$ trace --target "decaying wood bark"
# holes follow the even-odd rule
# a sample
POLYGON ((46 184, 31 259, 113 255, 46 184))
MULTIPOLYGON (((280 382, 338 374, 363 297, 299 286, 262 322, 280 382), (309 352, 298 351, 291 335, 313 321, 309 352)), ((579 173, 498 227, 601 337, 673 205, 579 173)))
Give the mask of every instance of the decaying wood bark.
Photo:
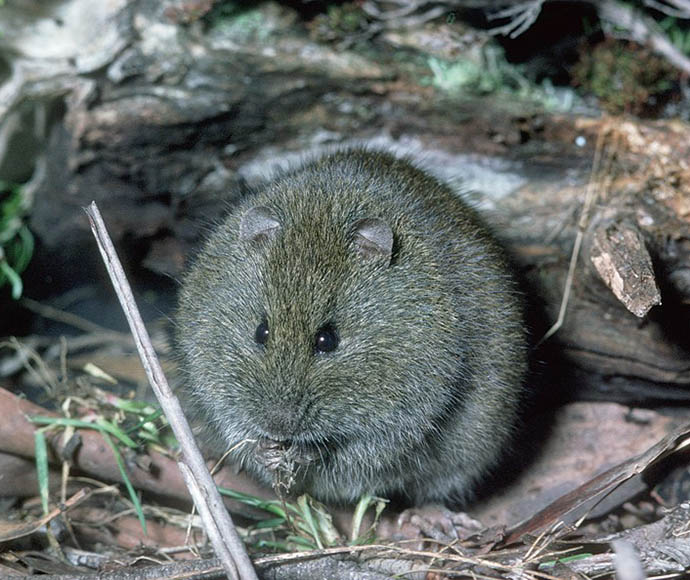
MULTIPOLYGON (((688 283, 690 251, 690 174, 688 167, 687 127, 673 124, 642 124, 619 120, 597 121, 578 120, 573 125, 586 133, 590 130, 607 131, 617 144, 611 147, 610 154, 614 157, 606 174, 605 183, 589 219, 564 326, 553 338, 562 346, 565 356, 600 378, 589 382, 591 395, 635 402, 649 398, 687 399, 690 371, 688 356, 690 345, 687 332, 690 298, 688 283)), ((536 284, 546 301, 546 309, 555 317, 564 282, 564 257, 572 246, 584 195, 583 187, 555 181, 539 187, 529 186, 509 198, 506 205, 512 224, 506 236, 530 270, 526 273, 536 284)))
MULTIPOLYGON (((606 134, 604 172, 594 177, 602 186, 587 222, 564 324, 549 342, 582 373, 564 372, 578 381, 581 395, 627 401, 690 399, 690 144, 690 127, 679 122, 644 123, 620 119, 590 119, 540 113, 538 108, 486 98, 460 100, 442 89, 428 63, 450 50, 463 51, 457 23, 440 24, 430 32, 444 39, 441 47, 429 42, 429 30, 394 32, 389 23, 367 48, 342 50, 314 41, 294 10, 271 2, 227 16, 210 11, 213 3, 137 0, 112 2, 90 21, 79 16, 86 0, 65 0, 45 6, 7 2, 0 28, 0 47, 8 72, 0 87, 1 170, 8 165, 6 153, 17 140, 17 119, 30 120, 38 139, 21 163, 34 174, 27 188, 36 198, 30 224, 41 244, 33 267, 64 289, 100 267, 81 208, 96 199, 131 272, 142 266, 175 276, 207 225, 221 215, 225 204, 271 172, 299 158, 298 152, 359 142, 404 151, 453 184, 463 183, 515 254, 533 302, 544 311, 544 328, 556 318, 599 134, 606 134), (48 38, 81 39, 77 42, 51 43, 48 38)), ((42 294, 35 285, 28 294, 42 294)))
POLYGON ((655 277, 651 260, 640 232, 635 225, 617 221, 606 225, 600 224, 593 232, 591 254, 591 261, 600 277, 623 305, 639 318, 643 318, 653 306, 661 304, 661 296, 655 277))

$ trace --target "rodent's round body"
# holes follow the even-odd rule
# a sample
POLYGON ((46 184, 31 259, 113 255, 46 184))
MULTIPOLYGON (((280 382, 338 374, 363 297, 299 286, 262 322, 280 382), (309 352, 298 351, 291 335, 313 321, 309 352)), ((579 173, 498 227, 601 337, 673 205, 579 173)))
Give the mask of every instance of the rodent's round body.
MULTIPOLYGON (((276 442, 300 463, 294 487, 324 501, 351 502, 364 494, 405 496, 417 505, 430 502, 456 503, 465 500, 478 480, 496 464, 514 426, 522 390, 526 352, 520 300, 503 252, 476 214, 447 187, 407 162, 383 153, 351 149, 322 158, 281 177, 240 201, 211 236, 184 280, 178 305, 176 342, 187 393, 220 451, 246 440, 276 442)), ((246 443, 233 452, 234 459, 262 481, 271 482, 271 474, 255 443, 246 443)))

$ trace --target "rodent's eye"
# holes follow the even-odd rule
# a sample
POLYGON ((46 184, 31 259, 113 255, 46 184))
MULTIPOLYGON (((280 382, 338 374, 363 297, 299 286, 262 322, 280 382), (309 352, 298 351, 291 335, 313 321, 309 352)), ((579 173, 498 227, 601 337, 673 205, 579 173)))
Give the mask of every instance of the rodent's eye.
POLYGON ((254 337, 256 342, 261 345, 265 345, 268 339, 269 335, 269 330, 268 323, 265 319, 257 326, 254 337))
POLYGON ((326 325, 317 332, 315 338, 315 350, 322 353, 334 351, 337 348, 339 340, 336 330, 332 325, 326 325))

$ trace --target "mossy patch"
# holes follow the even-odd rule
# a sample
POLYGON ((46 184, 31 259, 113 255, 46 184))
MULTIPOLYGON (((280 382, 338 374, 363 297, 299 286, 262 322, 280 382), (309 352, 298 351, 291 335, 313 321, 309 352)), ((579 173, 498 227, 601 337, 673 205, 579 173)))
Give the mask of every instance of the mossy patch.
POLYGON ((628 113, 638 115, 649 114, 670 100, 679 75, 669 63, 657 56, 649 49, 632 42, 625 42, 613 39, 608 39, 593 47, 583 45, 580 60, 572 70, 573 83, 598 98, 603 109, 612 114, 628 113))

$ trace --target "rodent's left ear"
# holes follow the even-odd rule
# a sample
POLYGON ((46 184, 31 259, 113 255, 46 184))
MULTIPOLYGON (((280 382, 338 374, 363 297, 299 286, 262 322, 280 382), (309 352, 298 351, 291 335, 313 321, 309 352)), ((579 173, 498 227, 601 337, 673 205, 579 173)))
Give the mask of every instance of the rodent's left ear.
POLYGON ((392 257, 393 241, 393 233, 391 228, 386 222, 379 218, 365 218, 355 223, 354 240, 356 250, 361 257, 368 260, 385 260, 385 264, 388 265, 392 257))

